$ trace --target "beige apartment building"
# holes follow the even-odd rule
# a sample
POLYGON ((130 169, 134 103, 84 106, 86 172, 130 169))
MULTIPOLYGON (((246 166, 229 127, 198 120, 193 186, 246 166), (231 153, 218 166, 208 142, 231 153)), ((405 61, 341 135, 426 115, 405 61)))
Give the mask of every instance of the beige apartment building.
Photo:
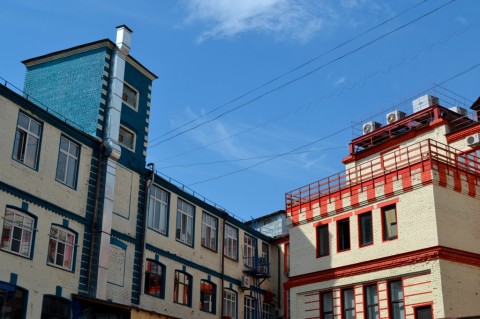
POLYGON ((349 155, 343 159, 344 171, 287 193, 286 198, 287 219, 291 226, 289 234, 289 278, 284 284, 285 289, 284 300, 289 306, 285 313, 288 318, 401 319, 457 318, 480 316, 480 146, 479 99, 471 107, 473 114, 458 106, 444 107, 435 96, 427 95, 413 101, 413 113, 409 115, 396 110, 388 114, 385 127, 374 121, 363 124, 363 134, 351 141, 349 155))

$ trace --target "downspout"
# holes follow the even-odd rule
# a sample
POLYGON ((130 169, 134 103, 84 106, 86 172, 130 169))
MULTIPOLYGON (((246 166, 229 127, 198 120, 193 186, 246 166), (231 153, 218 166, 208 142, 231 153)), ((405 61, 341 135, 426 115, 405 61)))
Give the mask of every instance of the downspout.
POLYGON ((278 269, 277 274, 277 288, 278 304, 279 310, 281 307, 281 296, 280 298, 281 292, 281 265, 281 250, 279 245, 277 243, 276 247, 277 246, 278 253, 277 254, 277 265, 278 269))
POLYGON ((151 167, 151 171, 150 176, 146 181, 145 186, 144 203, 144 207, 143 214, 144 212, 143 221, 143 225, 142 229, 141 242, 140 247, 141 245, 140 258, 140 273, 138 281, 139 292, 139 296, 138 300, 140 305, 140 298, 142 294, 143 273, 144 265, 145 246, 146 236, 146 231, 147 227, 146 225, 147 221, 148 205, 149 187, 154 183, 155 170, 154 167, 154 163, 148 163, 146 167, 151 167))
POLYGON ((223 221, 222 230, 223 233, 222 238, 222 249, 221 254, 222 258, 221 267, 221 309, 220 318, 223 318, 224 310, 224 289, 225 287, 224 282, 224 278, 225 256, 224 252, 225 242, 224 243, 225 237, 225 229, 226 217, 224 216, 222 220, 223 221))

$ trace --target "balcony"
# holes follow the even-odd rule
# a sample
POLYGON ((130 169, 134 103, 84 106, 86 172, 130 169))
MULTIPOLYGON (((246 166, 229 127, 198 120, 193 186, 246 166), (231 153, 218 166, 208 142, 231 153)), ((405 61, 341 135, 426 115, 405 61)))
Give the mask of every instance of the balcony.
POLYGON ((247 275, 259 278, 269 278, 270 276, 270 266, 269 261, 267 257, 243 257, 244 261, 245 269, 242 271, 247 275))

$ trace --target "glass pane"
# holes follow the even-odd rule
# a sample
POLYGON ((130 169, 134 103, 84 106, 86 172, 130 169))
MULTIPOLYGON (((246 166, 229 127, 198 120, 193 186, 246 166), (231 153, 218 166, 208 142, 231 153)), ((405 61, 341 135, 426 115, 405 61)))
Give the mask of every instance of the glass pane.
POLYGON ((57 168, 56 175, 56 179, 63 182, 65 178, 65 171, 67 159, 65 154, 60 152, 58 158, 57 168))
POLYGON ((72 187, 76 186, 75 185, 76 173, 76 161, 74 158, 70 158, 70 160, 68 164, 68 169, 67 173, 66 184, 72 187))

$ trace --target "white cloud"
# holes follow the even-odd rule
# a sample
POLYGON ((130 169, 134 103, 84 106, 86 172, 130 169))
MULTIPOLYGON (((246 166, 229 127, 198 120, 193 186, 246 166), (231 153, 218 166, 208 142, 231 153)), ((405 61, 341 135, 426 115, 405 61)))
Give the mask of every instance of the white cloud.
POLYGON ((346 78, 347 77, 343 76, 341 77, 334 82, 335 85, 337 86, 342 84, 346 82, 346 78))
POLYGON ((213 38, 230 38, 246 32, 259 32, 272 36, 278 40, 291 40, 303 43, 307 42, 322 32, 329 32, 329 29, 345 26, 355 27, 368 20, 391 13, 387 4, 374 0, 318 0, 314 1, 304 0, 184 0, 188 16, 186 20, 187 25, 201 23, 200 28, 204 29, 197 38, 198 43, 213 38))
POLYGON ((320 2, 314 4, 301 1, 288 0, 189 0, 188 7, 188 17, 187 22, 191 23, 200 22, 205 22, 208 26, 208 30, 203 32, 198 38, 199 43, 210 38, 228 38, 249 31, 258 31, 272 34, 279 39, 293 39, 301 42, 305 42, 311 39, 324 25, 324 18, 318 14, 321 10, 325 13, 327 8, 320 2))

